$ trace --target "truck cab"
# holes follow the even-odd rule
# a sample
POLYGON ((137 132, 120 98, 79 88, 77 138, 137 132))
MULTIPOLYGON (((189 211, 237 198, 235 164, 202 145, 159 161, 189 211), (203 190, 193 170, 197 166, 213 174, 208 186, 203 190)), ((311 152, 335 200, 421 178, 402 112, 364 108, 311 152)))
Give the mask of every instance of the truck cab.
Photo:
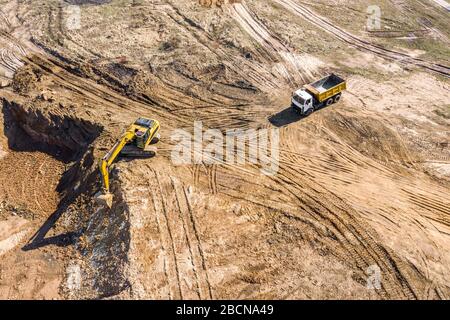
POLYGON ((299 89, 293 93, 293 95, 291 103, 292 107, 301 114, 307 115, 313 112, 314 111, 314 107, 313 105, 314 99, 312 95, 308 93, 305 89, 299 89))

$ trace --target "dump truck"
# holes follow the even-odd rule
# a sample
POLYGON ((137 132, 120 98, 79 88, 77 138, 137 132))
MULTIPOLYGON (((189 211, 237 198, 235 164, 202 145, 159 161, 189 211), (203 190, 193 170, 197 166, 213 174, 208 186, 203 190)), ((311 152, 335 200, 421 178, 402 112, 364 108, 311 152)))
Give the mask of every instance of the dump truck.
POLYGON ((156 148, 149 145, 159 142, 160 138, 160 125, 157 120, 141 117, 131 124, 114 145, 104 156, 100 161, 99 165, 99 169, 102 180, 102 190, 96 194, 96 202, 111 207, 112 205, 112 195, 110 191, 109 171, 116 158, 120 156, 125 157, 137 157, 142 158, 153 157, 156 153, 156 148))
POLYGON ((309 115, 314 111, 324 106, 328 106, 338 102, 341 98, 342 93, 346 88, 346 81, 340 77, 334 74, 331 74, 314 83, 305 85, 304 87, 294 92, 293 95, 291 104, 294 110, 303 115, 309 115))

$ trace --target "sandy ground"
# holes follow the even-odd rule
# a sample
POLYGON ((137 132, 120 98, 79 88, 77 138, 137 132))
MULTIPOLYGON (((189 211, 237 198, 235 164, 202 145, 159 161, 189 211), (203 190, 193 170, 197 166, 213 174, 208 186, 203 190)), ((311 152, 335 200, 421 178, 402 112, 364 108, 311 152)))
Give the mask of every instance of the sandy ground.
POLYGON ((444 9, 428 1, 411 4, 416 11, 395 1, 380 1, 384 11, 383 26, 390 26, 382 36, 364 30, 366 1, 350 2, 331 17, 325 8, 341 1, 318 1, 313 4, 294 0, 252 1, 112 1, 80 5, 80 29, 66 24, 74 9, 57 1, 2 1, 0 17, 0 75, 2 104, 0 146, 0 297, 10 299, 78 299, 83 298, 158 299, 448 299, 450 278, 450 187, 449 110, 450 102, 448 30, 440 27, 449 21, 444 9), (264 175, 257 164, 204 163, 176 166, 171 159, 174 129, 193 130, 194 121, 202 121, 204 129, 279 129, 280 141, 279 168, 275 175, 264 175), (100 186, 96 163, 123 130, 138 115, 154 117, 163 124, 157 158, 117 162, 112 173, 114 201, 111 211, 94 205, 93 196, 100 186), (348 89, 340 103, 302 119, 289 108, 291 91, 332 71, 348 79, 348 89), (380 287, 367 288, 374 270, 380 270, 380 287), (348 20, 346 6, 356 14, 353 25, 348 20), (423 31, 403 38, 410 26, 423 31), (387 17, 399 15, 397 26, 387 17), (403 21, 422 21, 413 27, 403 21))

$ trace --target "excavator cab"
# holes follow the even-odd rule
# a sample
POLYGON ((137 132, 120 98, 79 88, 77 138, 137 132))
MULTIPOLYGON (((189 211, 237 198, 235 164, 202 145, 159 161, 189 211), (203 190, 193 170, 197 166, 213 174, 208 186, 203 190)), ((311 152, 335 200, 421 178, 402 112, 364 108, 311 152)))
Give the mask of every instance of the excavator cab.
POLYGON ((160 138, 159 131, 161 126, 157 120, 141 117, 129 126, 127 130, 122 136, 100 161, 99 167, 103 184, 102 190, 96 196, 97 202, 103 205, 105 204, 110 208, 112 205, 112 195, 109 191, 110 184, 109 175, 110 167, 118 156, 148 158, 156 155, 156 148, 148 145, 158 143, 160 138))
POLYGON ((159 122, 157 120, 144 118, 141 117, 136 120, 129 128, 127 132, 134 132, 134 138, 129 141, 120 151, 119 155, 123 157, 137 157, 142 158, 155 156, 154 148, 148 148, 149 144, 154 144, 158 142, 160 138, 159 132, 160 126, 159 122))
POLYGON ((155 130, 159 130, 159 125, 156 120, 143 118, 139 118, 135 121, 134 125, 138 128, 136 128, 136 144, 138 148, 143 149, 151 142, 150 137, 154 135, 155 134, 153 134, 155 130))

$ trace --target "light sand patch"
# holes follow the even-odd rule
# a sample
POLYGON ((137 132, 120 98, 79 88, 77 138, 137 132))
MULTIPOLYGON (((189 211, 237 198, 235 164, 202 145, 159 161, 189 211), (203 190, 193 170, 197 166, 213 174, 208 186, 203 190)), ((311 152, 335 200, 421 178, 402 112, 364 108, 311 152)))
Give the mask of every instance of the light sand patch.
POLYGON ((0 242, 0 257, 6 253, 16 247, 23 239, 26 235, 30 229, 29 228, 19 231, 28 221, 19 217, 15 217, 4 221, 0 221, 0 238, 2 239, 0 242))

